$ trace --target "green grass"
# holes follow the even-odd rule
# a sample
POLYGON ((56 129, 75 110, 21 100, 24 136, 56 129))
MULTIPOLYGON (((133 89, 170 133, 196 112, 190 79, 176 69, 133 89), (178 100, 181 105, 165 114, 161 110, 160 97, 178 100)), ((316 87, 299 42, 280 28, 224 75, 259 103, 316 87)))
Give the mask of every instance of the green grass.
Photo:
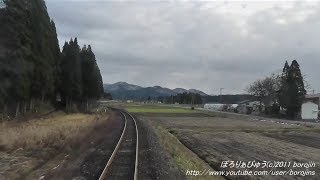
POLYGON ((176 107, 156 106, 128 106, 125 108, 128 112, 135 113, 191 113, 194 112, 190 109, 180 108, 176 107))

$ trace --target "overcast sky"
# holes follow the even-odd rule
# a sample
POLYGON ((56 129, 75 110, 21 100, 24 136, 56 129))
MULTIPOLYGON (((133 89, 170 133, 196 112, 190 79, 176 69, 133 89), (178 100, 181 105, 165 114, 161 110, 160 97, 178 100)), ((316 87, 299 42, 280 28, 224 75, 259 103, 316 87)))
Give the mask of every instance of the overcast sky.
POLYGON ((143 1, 114 1, 92 0, 46 0, 49 13, 56 23, 60 45, 72 37, 78 37, 80 45, 91 44, 95 53, 103 77, 104 83, 112 83, 122 81, 143 86, 151 86, 158 85, 171 88, 179 87, 186 88, 196 88, 210 94, 218 94, 220 87, 225 88, 223 93, 243 93, 250 82, 281 70, 286 60, 291 61, 296 58, 300 64, 302 72, 313 89, 320 92, 320 4, 313 2, 247 2, 241 1, 199 2, 159 1, 155 2, 143 1))

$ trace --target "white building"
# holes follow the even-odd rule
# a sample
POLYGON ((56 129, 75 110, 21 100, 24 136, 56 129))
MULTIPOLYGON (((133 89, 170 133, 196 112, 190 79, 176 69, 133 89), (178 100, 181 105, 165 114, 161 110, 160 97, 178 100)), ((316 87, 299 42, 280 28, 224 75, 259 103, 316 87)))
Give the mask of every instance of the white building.
POLYGON ((234 111, 238 106, 238 104, 227 104, 211 103, 206 103, 208 104, 204 104, 204 109, 219 111, 227 111, 234 112, 234 111))
POLYGON ((209 103, 204 105, 204 109, 213 110, 220 111, 224 110, 223 109, 224 104, 211 104, 209 103))
POLYGON ((320 93, 316 93, 318 94, 310 94, 306 95, 305 99, 307 100, 305 101, 311 101, 319 105, 317 106, 320 106, 320 93))
POLYGON ((317 104, 310 101, 303 103, 301 109, 301 118, 307 120, 314 120, 318 119, 318 115, 319 109, 318 111, 319 106, 317 104))
POLYGON ((247 114, 258 113, 261 111, 265 111, 265 107, 264 104, 258 101, 254 101, 247 100, 240 102, 239 103, 239 104, 237 108, 238 112, 243 114, 247 114))

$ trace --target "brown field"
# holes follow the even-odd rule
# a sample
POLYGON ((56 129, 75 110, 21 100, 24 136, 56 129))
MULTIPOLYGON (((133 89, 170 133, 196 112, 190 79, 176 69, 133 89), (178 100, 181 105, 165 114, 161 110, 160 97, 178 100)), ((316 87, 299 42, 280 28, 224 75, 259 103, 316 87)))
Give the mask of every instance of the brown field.
POLYGON ((94 131, 106 123, 108 118, 108 114, 69 114, 69 115, 62 112, 57 112, 46 117, 38 118, 23 122, 2 122, 0 128, 0 179, 20 179, 29 175, 33 171, 39 169, 53 159, 58 159, 50 166, 54 167, 66 158, 73 154, 81 145, 88 134, 94 131))
MULTIPOLYGON (((256 118, 252 118, 241 116, 222 114, 212 113, 205 112, 203 116, 196 117, 183 114, 176 114, 176 116, 163 114, 162 115, 140 114, 140 116, 153 122, 165 128, 179 139, 182 143, 196 154, 213 168, 217 170, 221 170, 221 162, 226 160, 239 161, 286 161, 306 163, 312 161, 316 163, 316 168, 309 168, 310 171, 315 171, 316 175, 312 176, 244 176, 240 179, 320 179, 320 128, 319 123, 312 123, 304 124, 303 122, 291 121, 276 121, 268 119, 256 118)), ((228 176, 227 179, 238 179, 240 176, 228 176)), ((293 170, 307 170, 304 168, 293 168, 293 170)), ((288 170, 283 167, 274 170, 288 170)))

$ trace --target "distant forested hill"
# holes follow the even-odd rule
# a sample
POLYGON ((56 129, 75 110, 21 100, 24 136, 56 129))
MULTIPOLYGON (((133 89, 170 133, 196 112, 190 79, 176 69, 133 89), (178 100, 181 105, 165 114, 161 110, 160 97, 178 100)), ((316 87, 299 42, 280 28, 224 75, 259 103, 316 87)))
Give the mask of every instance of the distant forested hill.
POLYGON ((187 90, 182 88, 171 89, 163 87, 158 86, 150 87, 143 87, 126 83, 127 82, 116 82, 118 83, 110 84, 104 84, 104 88, 105 92, 110 92, 113 98, 113 99, 128 100, 128 99, 137 100, 144 100, 148 99, 149 95, 151 98, 158 97, 164 97, 174 95, 178 95, 176 94, 187 92, 200 94, 202 96, 207 96, 207 94, 201 91, 194 89, 187 90))

